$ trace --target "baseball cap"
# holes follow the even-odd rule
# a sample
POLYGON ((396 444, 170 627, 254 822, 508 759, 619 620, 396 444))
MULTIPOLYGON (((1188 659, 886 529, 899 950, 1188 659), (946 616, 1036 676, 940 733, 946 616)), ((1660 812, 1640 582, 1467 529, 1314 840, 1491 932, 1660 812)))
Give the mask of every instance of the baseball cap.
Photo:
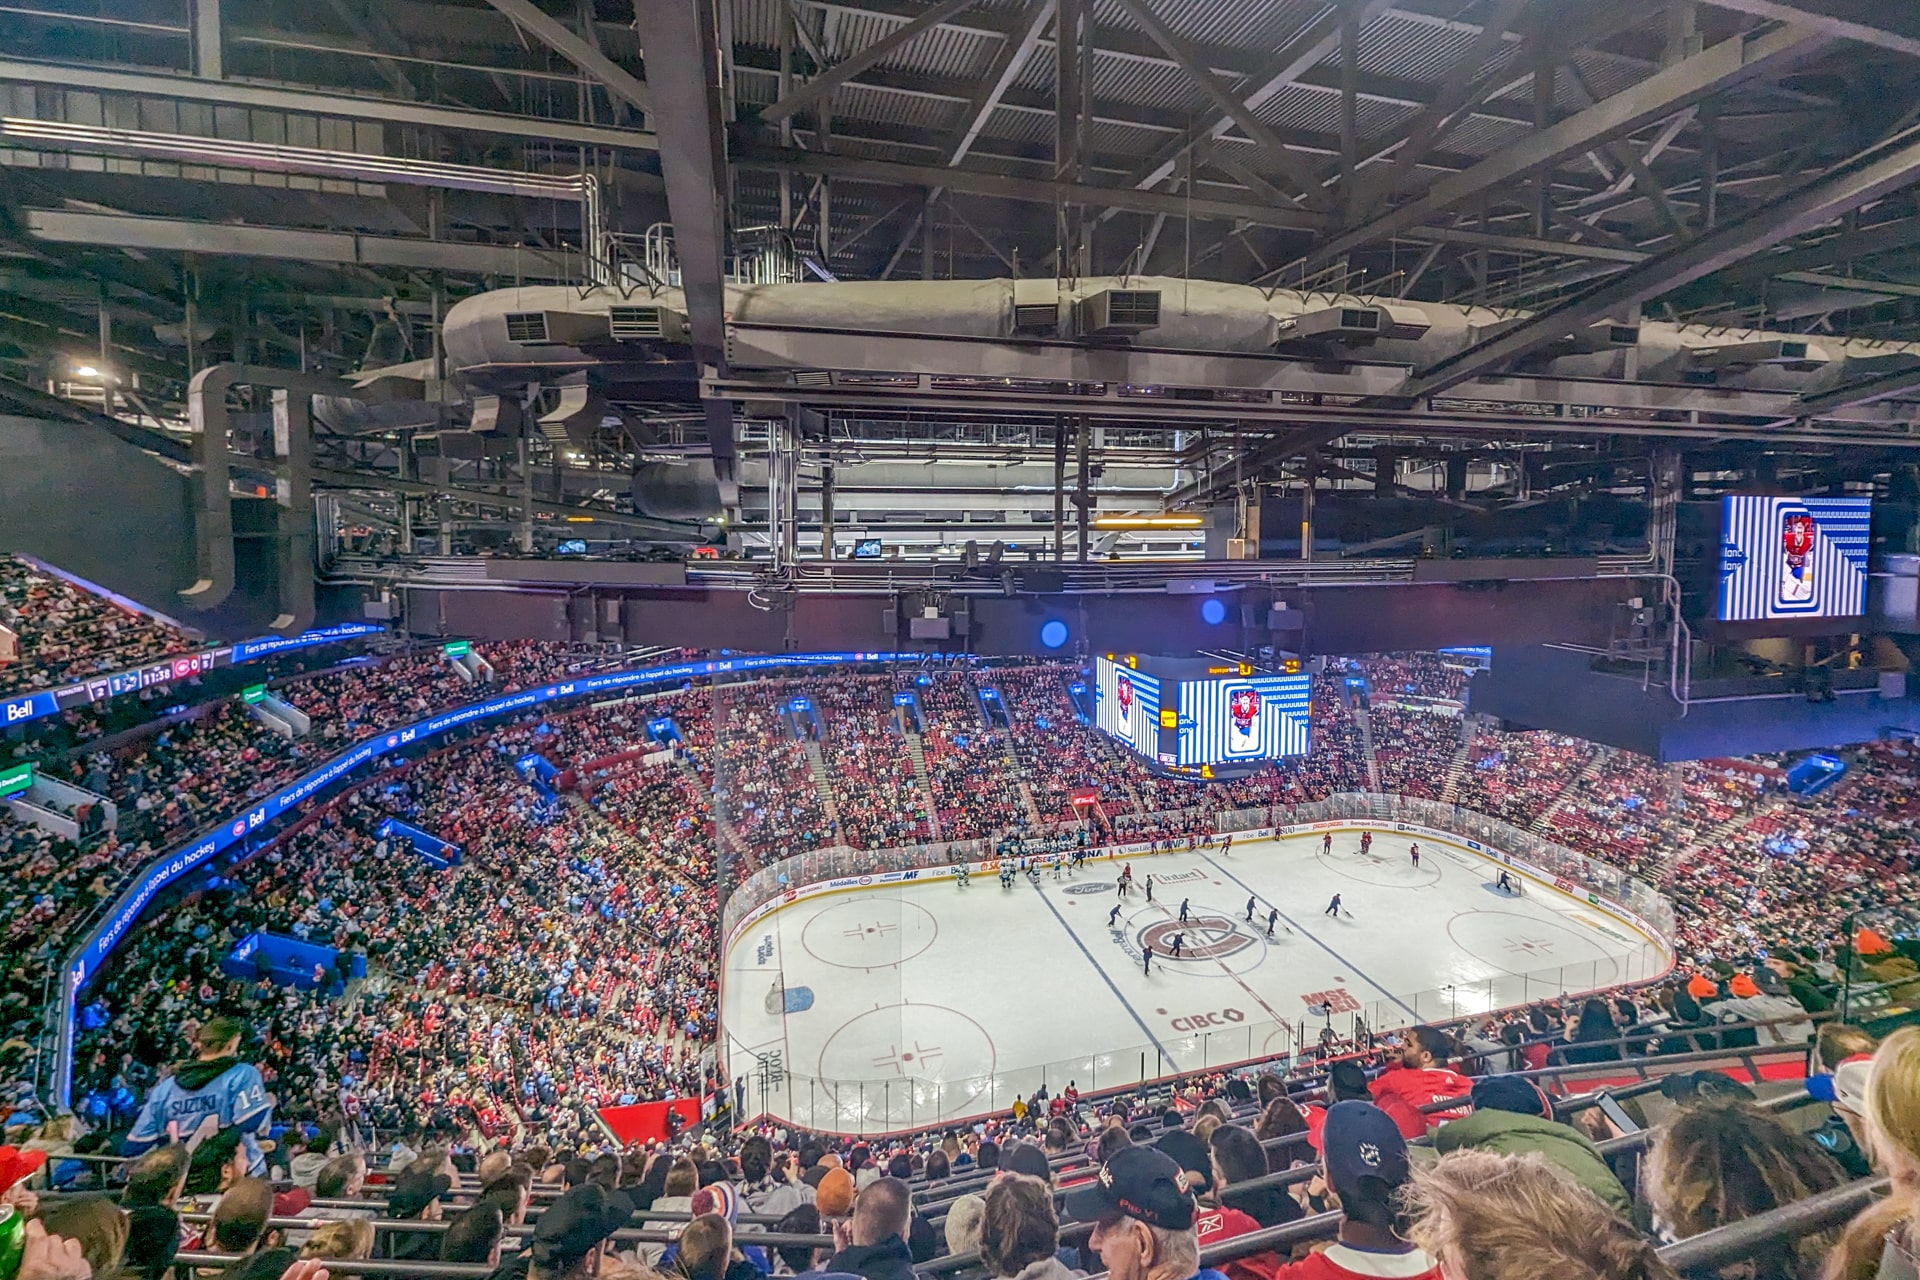
POLYGON ((1374 1104, 1357 1101, 1343 1101, 1328 1109, 1321 1136, 1328 1183, 1344 1200, 1363 1177, 1376 1177, 1392 1188, 1407 1181, 1409 1166, 1406 1142, 1393 1119, 1374 1104))
POLYGON ((569 1263, 587 1256, 593 1248, 630 1221, 634 1210, 632 1201, 620 1192, 610 1192, 595 1184, 585 1184, 568 1191, 542 1213, 535 1226, 533 1253, 536 1262, 549 1265, 559 1262, 569 1263))
POLYGON ((1076 1221, 1095 1222, 1127 1215, 1152 1226, 1174 1231, 1191 1228, 1196 1206, 1184 1171, 1174 1159, 1154 1148, 1135 1146, 1122 1149, 1100 1168, 1096 1181, 1069 1193, 1064 1204, 1068 1215, 1076 1221))
POLYGON ((1864 1114, 1866 1089, 1871 1070, 1872 1054, 1856 1054, 1842 1061, 1831 1075, 1814 1075, 1807 1078, 1807 1091, 1812 1098, 1858 1114, 1864 1114))

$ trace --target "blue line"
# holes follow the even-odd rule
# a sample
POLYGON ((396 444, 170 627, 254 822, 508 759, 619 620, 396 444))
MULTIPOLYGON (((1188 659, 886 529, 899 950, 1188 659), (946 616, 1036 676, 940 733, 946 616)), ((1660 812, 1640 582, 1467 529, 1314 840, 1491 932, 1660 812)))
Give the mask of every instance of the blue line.
POLYGON ((1068 935, 1074 942, 1117 999, 1151 1042, 1175 1071, 1182 1070, 1174 1056, 1158 1038, 1114 983, 1111 977, 1093 956, 1085 944, 1047 897, 1043 889, 1036 885, 1034 890, 1068 935))
MULTIPOLYGON (((1384 985, 1373 979, 1363 970, 1329 946, 1316 935, 1284 913, 1280 913, 1280 918, 1323 949, 1351 971, 1366 981, 1389 1000, 1418 1021, 1419 1017, 1417 1011, 1392 994, 1384 985)), ((1250 895, 1266 901, 1277 911, 1277 906, 1225 869, 1210 856, 1201 853, 1200 857, 1241 888, 1247 889, 1250 895)))

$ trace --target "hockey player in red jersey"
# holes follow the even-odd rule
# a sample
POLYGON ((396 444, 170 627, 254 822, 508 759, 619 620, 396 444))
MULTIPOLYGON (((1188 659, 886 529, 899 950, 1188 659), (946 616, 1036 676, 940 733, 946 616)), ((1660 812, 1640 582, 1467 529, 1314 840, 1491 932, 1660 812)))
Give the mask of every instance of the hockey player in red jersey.
POLYGON ((1446 1065, 1446 1059, 1455 1046, 1450 1037, 1436 1028, 1422 1025, 1409 1029, 1397 1060, 1390 1060, 1386 1069, 1371 1082, 1370 1091, 1376 1103, 1393 1118, 1403 1136, 1410 1139, 1426 1136, 1429 1126, 1468 1115, 1472 1106, 1465 1100, 1471 1091, 1471 1081, 1446 1065), (1433 1102, 1454 1098, 1463 1099, 1459 1107, 1424 1113, 1419 1109, 1433 1102))

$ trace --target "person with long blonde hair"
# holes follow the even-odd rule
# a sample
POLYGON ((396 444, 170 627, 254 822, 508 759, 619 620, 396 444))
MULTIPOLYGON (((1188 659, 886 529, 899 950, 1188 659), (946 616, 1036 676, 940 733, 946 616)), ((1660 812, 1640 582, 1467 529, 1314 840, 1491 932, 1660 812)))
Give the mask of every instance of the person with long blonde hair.
POLYGON ((1416 1169, 1404 1197, 1411 1221, 1409 1236, 1438 1260, 1444 1280, 1675 1280, 1673 1271, 1659 1259, 1655 1245, 1562 1169, 1538 1153, 1506 1154, 1465 1149, 1444 1156, 1434 1165, 1416 1169))
POLYGON ((1820 1280, 1913 1280, 1920 1275, 1920 1137, 1920 1028, 1908 1026, 1893 1032, 1875 1052, 1868 1080, 1863 1115, 1866 1144, 1876 1167, 1888 1176, 1891 1185, 1888 1197, 1865 1210, 1850 1223, 1827 1258, 1820 1280))

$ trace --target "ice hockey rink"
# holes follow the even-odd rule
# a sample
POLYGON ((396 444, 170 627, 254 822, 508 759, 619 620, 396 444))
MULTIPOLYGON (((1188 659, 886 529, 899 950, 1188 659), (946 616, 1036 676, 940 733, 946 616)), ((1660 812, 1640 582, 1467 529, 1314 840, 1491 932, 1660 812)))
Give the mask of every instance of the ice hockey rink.
POLYGON ((1361 853, 1359 830, 1336 831, 1329 850, 1318 832, 1086 863, 1079 871, 1003 887, 996 876, 976 874, 965 887, 945 878, 821 893, 780 907, 741 930, 727 956, 721 1015, 730 1070, 745 1081, 745 1107, 818 1128, 872 1133, 999 1111, 1044 1083, 1054 1093, 1072 1082, 1083 1092, 1295 1051, 1317 1043, 1327 1024, 1345 1036, 1357 1015, 1376 1031, 1656 977, 1672 963, 1667 948, 1623 921, 1515 871, 1519 896, 1498 889, 1499 864, 1469 850, 1423 841, 1417 868, 1408 853, 1414 837, 1375 830, 1370 853, 1361 853), (1121 900, 1116 880, 1130 862, 1136 887, 1121 900), (1143 973, 1143 948, 1154 950, 1151 973, 1143 973), (1326 914, 1336 892, 1344 911, 1326 914))

